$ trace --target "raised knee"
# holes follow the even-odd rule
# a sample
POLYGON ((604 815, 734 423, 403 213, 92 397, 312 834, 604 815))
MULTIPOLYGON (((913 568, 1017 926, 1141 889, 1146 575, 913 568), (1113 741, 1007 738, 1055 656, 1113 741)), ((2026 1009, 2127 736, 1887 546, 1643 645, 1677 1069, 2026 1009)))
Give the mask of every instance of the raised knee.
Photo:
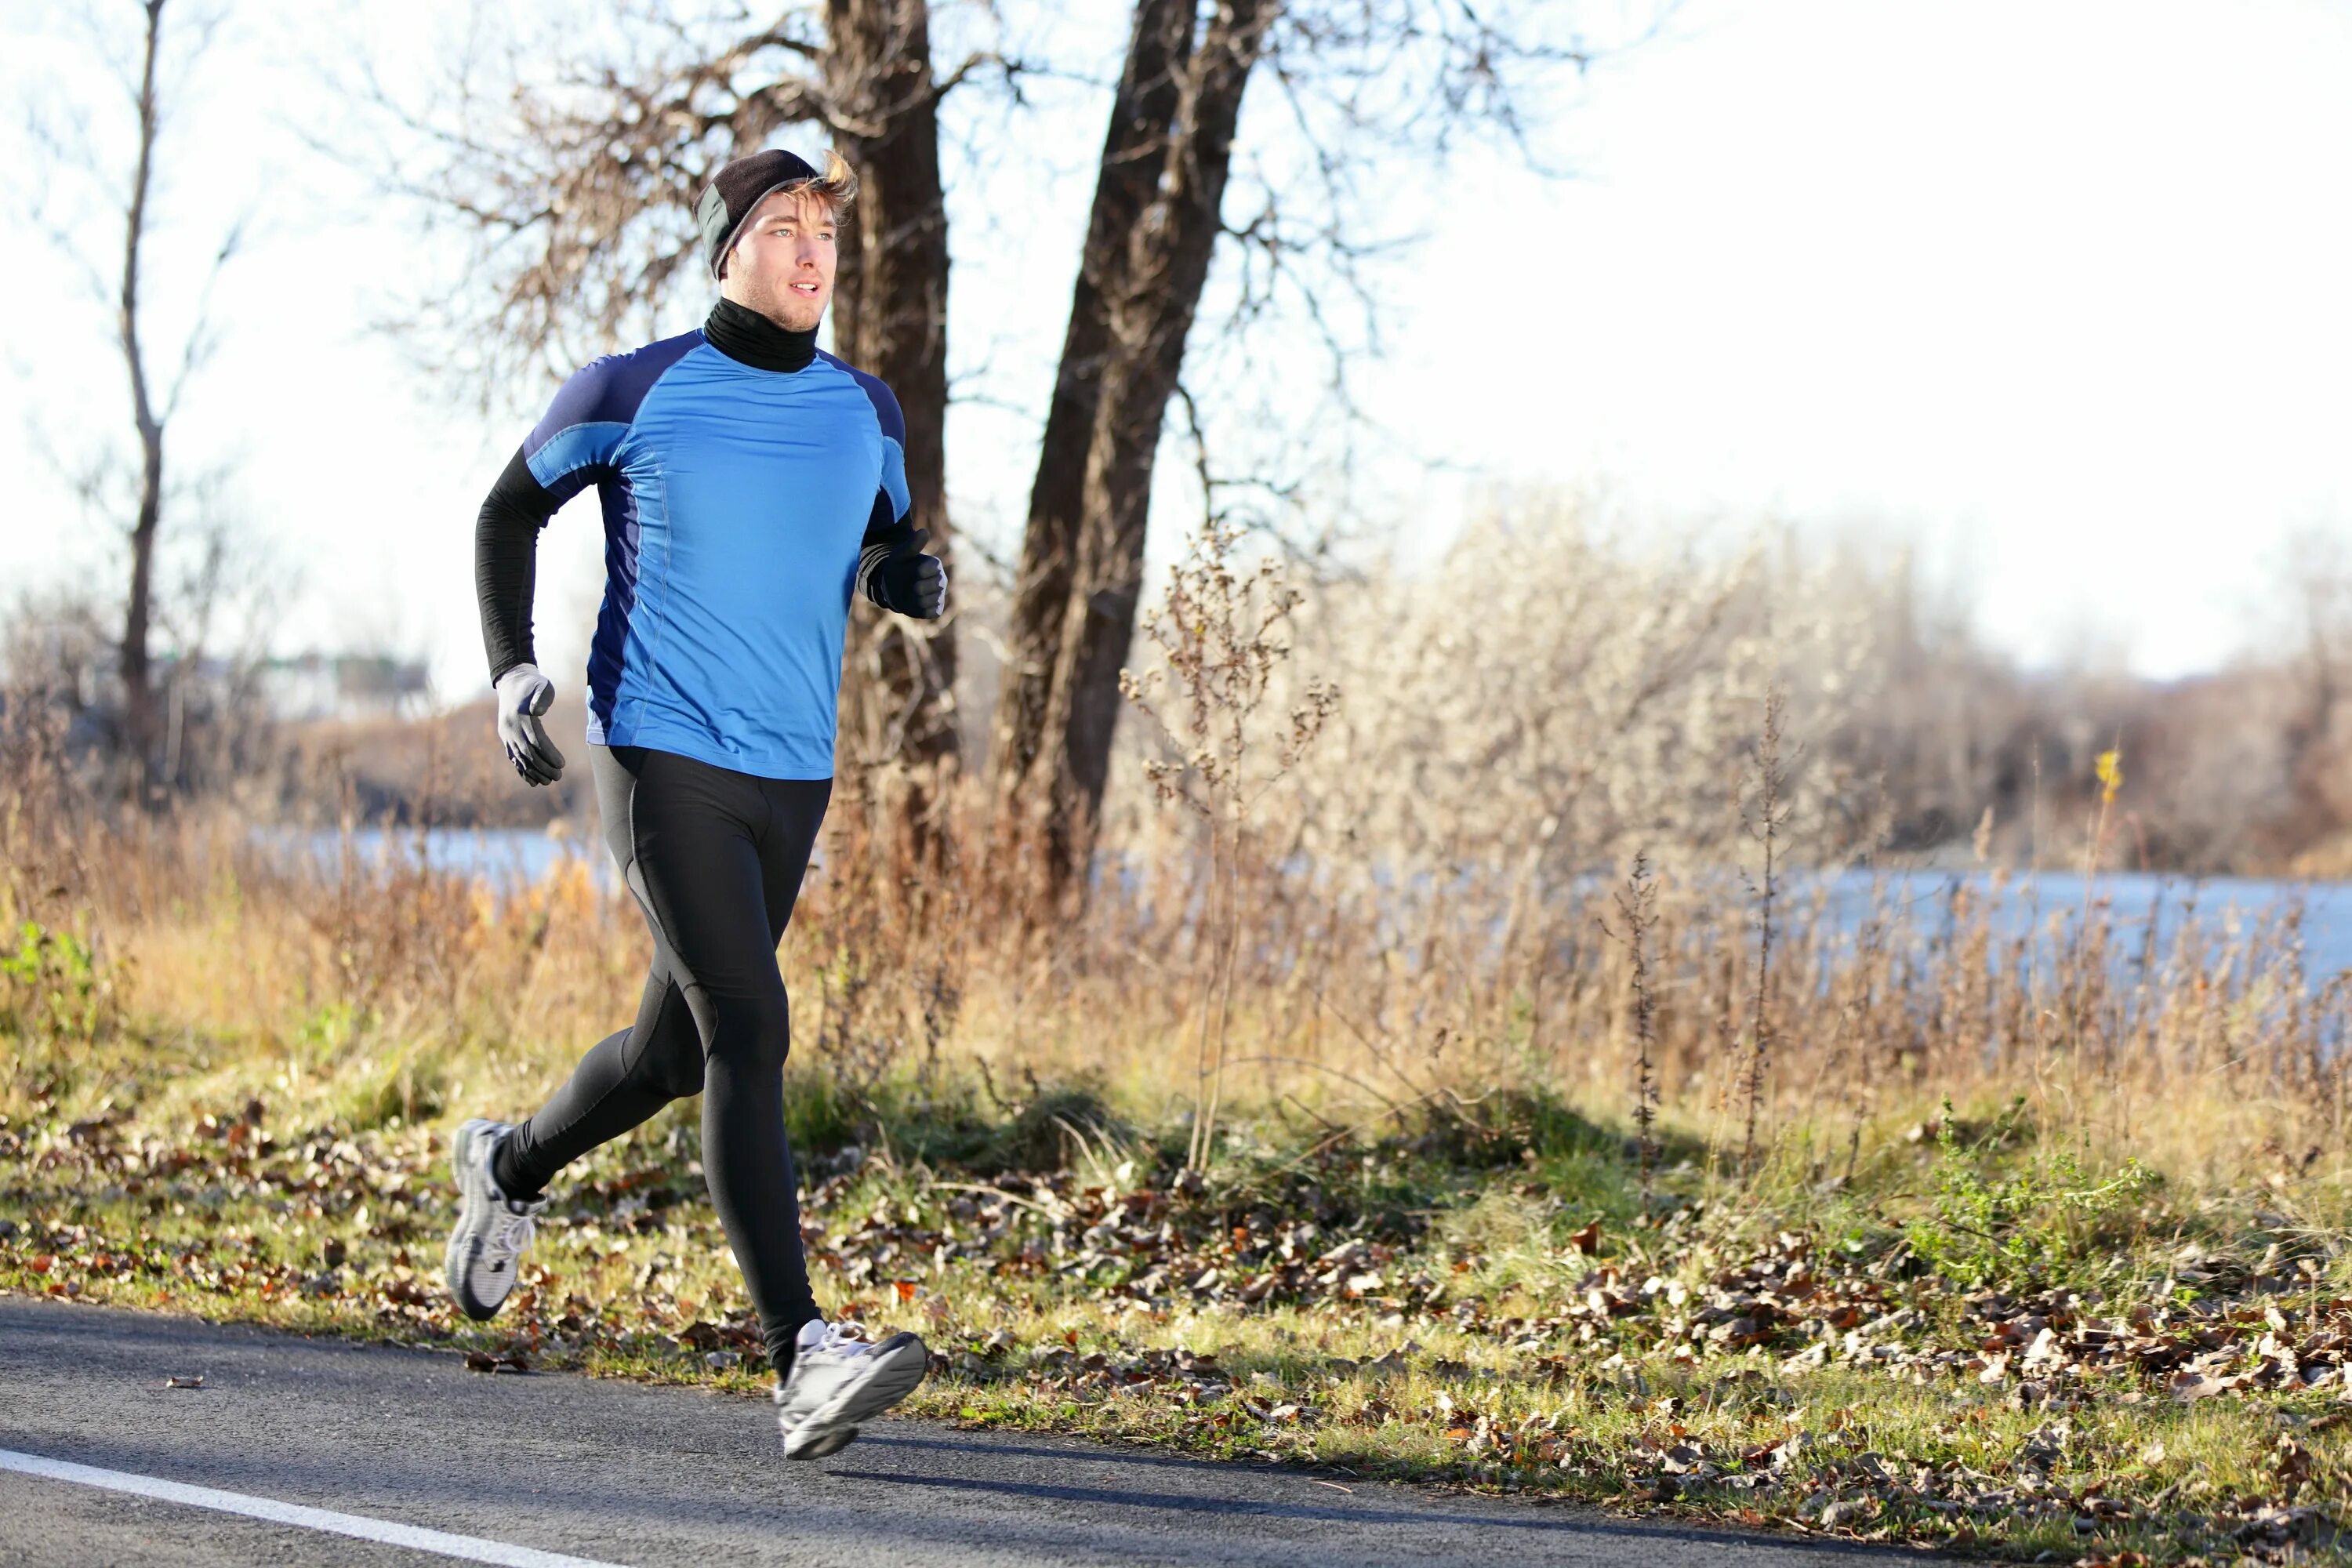
POLYGON ((781 1069, 789 1053, 789 1005, 781 991, 771 994, 713 1000, 714 1029, 709 1053, 713 1059, 723 1058, 745 1068, 781 1069))

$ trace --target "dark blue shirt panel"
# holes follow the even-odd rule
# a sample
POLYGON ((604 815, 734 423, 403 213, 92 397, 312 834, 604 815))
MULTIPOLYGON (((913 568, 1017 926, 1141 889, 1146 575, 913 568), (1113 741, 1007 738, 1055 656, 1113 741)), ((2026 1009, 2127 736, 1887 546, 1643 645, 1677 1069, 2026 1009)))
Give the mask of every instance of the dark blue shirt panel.
POLYGON ((613 478, 603 481, 600 491, 606 542, 604 554, 606 588, 600 605, 587 666, 589 701, 594 727, 602 733, 614 721, 613 709, 622 674, 622 651, 637 601, 641 546, 637 499, 634 488, 613 478))
POLYGON ((522 452, 534 476, 560 505, 590 483, 614 478, 613 458, 649 390, 664 373, 705 340, 698 329, 623 353, 600 357, 570 376, 524 444, 522 452))
POLYGON ((905 424, 903 412, 889 387, 879 378, 859 369, 828 353, 818 351, 816 357, 849 374, 864 392, 874 409, 879 429, 885 440, 885 468, 877 506, 886 506, 892 521, 902 521, 911 510, 911 498, 905 474, 905 424))
POLYGON ((817 356, 850 374, 866 393, 874 406, 879 426, 884 437, 903 447, 905 440, 905 424, 902 411, 893 393, 879 378, 849 364, 832 353, 820 350, 817 356))

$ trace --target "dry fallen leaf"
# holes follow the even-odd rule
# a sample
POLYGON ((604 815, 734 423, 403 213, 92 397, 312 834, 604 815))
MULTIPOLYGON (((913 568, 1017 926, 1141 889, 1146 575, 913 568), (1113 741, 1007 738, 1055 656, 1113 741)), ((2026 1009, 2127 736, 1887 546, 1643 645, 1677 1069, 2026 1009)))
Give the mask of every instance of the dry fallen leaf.
POLYGON ((2185 1404, 2227 1393, 2239 1386, 2242 1379, 2236 1377, 2215 1377, 2194 1370, 2185 1369, 2172 1375, 2168 1384, 2168 1390, 2175 1399, 2185 1404))
POLYGON ((2282 1434, 2277 1444, 2275 1461, 2281 1483, 2287 1499, 2292 1501, 2298 1491, 2311 1480, 2315 1467, 2308 1451, 2290 1436, 2282 1434))

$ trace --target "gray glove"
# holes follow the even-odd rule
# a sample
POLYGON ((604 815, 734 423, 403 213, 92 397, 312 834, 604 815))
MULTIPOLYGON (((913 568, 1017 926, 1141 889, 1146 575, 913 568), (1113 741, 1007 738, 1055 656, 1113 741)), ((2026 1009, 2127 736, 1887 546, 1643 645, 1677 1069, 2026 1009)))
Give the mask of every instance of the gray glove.
POLYGON ((534 665, 525 664, 510 668, 496 683, 499 704, 497 729, 507 753, 519 773, 532 786, 545 785, 560 779, 566 761, 551 741, 540 717, 549 710, 553 698, 553 685, 534 665))

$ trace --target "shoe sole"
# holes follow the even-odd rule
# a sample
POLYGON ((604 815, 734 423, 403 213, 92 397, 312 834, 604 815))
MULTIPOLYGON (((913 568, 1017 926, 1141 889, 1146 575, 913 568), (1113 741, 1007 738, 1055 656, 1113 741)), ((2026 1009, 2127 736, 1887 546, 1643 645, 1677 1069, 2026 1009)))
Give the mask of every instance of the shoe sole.
POLYGON ((795 1452, 787 1440, 786 1458, 803 1461, 823 1458, 844 1448, 859 1436, 860 1428, 853 1426, 835 1428, 795 1452))
POLYGON ((459 1239, 468 1233, 468 1217, 478 1218, 474 1229, 486 1223, 488 1215, 472 1216, 477 1196, 467 1174, 466 1155, 479 1132, 469 1131, 476 1123, 463 1124, 452 1141, 451 1173, 460 1196, 460 1214, 445 1252, 445 1285, 453 1300, 471 1321, 488 1321, 502 1309, 506 1296, 478 1310, 459 1285, 463 1273, 459 1239))
POLYGON ((784 1439, 785 1457, 793 1460, 814 1459, 837 1451, 857 1436, 860 1426, 898 1403, 920 1383, 929 1371, 929 1352, 919 1340, 910 1338, 904 1347, 878 1357, 877 1366, 864 1379, 839 1393, 828 1404, 802 1420, 784 1439))

